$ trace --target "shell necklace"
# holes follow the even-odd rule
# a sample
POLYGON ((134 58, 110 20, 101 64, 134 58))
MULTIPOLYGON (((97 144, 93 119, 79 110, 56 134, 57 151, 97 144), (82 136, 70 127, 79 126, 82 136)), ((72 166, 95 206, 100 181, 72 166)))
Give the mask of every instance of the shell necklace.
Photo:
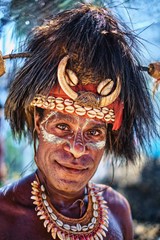
POLYGON ((108 210, 107 203, 104 199, 102 195, 102 191, 100 189, 96 184, 88 182, 88 206, 85 214, 80 218, 76 219, 67 217, 59 213, 54 207, 51 203, 49 198, 46 193, 44 185, 40 184, 39 180, 31 182, 32 188, 32 194, 31 199, 33 200, 33 204, 36 205, 35 211, 37 212, 37 216, 39 216, 39 219, 44 221, 43 224, 47 231, 50 232, 53 239, 68 240, 80 240, 84 239, 91 240, 103 240, 103 237, 106 237, 106 233, 108 230, 108 226, 109 222, 108 217, 108 210))

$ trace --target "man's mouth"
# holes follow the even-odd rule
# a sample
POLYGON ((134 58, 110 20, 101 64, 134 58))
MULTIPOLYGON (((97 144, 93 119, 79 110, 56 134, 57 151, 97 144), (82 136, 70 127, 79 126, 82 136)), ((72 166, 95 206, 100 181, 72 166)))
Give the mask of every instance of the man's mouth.
POLYGON ((88 169, 89 168, 85 168, 80 166, 75 166, 70 164, 68 165, 60 164, 59 162, 55 161, 58 167, 67 172, 71 174, 77 174, 82 173, 88 169))

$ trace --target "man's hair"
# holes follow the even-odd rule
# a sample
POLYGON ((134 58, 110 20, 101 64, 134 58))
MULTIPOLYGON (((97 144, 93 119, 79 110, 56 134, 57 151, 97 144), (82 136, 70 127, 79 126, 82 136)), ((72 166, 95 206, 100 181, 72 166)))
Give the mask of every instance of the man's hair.
POLYGON ((112 125, 108 125, 106 148, 106 152, 114 153, 115 157, 120 157, 125 160, 134 162, 140 151, 140 147, 144 145, 146 140, 152 135, 155 130, 154 114, 149 92, 146 85, 145 79, 142 73, 139 69, 140 63, 138 57, 138 49, 137 45, 138 41, 135 35, 126 26, 116 19, 108 9, 83 4, 73 9, 60 13, 43 25, 34 29, 28 39, 27 47, 25 50, 31 53, 31 57, 27 60, 12 83, 8 97, 5 106, 5 111, 6 117, 10 122, 14 135, 20 138, 23 134, 26 136, 32 135, 34 128, 34 120, 33 107, 30 107, 30 103, 36 94, 48 95, 49 91, 57 81, 57 67, 59 62, 65 55, 69 55, 69 68, 75 72, 80 80, 86 80, 91 82, 100 81, 109 78, 116 82, 119 75, 123 86, 122 87, 120 98, 124 103, 123 121, 121 127, 118 131, 112 131, 112 125))

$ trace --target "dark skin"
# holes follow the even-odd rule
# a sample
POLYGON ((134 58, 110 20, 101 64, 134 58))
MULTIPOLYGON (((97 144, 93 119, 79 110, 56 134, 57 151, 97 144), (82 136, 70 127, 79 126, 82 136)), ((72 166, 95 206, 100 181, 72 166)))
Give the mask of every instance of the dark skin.
MULTIPOLYGON (((38 168, 37 173, 40 179, 40 181, 44 183, 47 191, 49 193, 50 199, 55 208, 64 215, 71 218, 80 218, 80 204, 83 200, 84 194, 84 189, 90 179, 93 175, 97 168, 104 151, 103 141, 105 140, 105 132, 104 123, 94 120, 83 119, 80 117, 72 116, 72 119, 67 120, 61 114, 57 113, 53 119, 52 132, 59 140, 59 145, 49 141, 47 142, 42 131, 40 117, 37 115, 35 119, 35 124, 38 135, 39 141, 36 157, 36 161, 38 168), (100 144, 94 145, 94 141, 100 144), (65 157, 65 161, 61 160, 65 157), (65 140, 60 142, 60 139, 65 140), (64 177, 66 181, 63 180, 64 177)), ((1 205, 0 212, 0 221, 1 225, 0 236, 0 240, 7 239, 11 240, 14 239, 28 239, 33 240, 52 239, 51 234, 47 232, 43 225, 43 221, 38 218, 34 209, 33 201, 30 199, 31 195, 31 183, 35 178, 35 173, 7 187, 3 188, 0 193, 0 201, 1 205)), ((110 187, 101 184, 104 198, 107 201, 109 209, 109 226, 108 231, 106 234, 106 239, 125 240, 133 240, 132 222, 129 204, 124 197, 110 187)), ((82 214, 86 211, 87 204, 84 204, 82 208, 82 214)), ((48 112, 46 112, 44 117, 48 116, 48 112)))

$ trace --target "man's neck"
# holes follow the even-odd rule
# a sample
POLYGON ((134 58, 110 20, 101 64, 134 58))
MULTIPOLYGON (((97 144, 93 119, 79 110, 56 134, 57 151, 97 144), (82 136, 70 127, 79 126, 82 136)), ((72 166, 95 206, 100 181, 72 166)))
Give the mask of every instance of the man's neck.
POLYGON ((46 192, 52 204, 58 212, 68 217, 77 218, 81 217, 85 212, 88 204, 88 197, 87 192, 84 188, 79 191, 77 191, 73 193, 69 193, 56 189, 47 182, 42 173, 38 170, 37 173, 38 176, 41 184, 44 184, 44 186, 46 190, 46 192))

